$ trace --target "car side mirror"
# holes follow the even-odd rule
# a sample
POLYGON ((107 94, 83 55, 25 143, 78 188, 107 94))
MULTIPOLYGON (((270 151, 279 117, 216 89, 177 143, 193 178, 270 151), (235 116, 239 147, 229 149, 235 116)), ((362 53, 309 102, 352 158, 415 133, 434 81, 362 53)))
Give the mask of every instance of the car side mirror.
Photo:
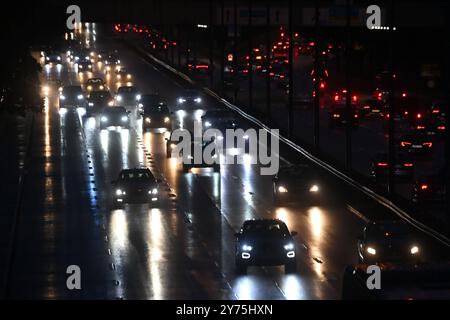
POLYGON ((291 237, 292 236, 294 237, 298 235, 298 232, 294 231, 292 231, 291 233, 291 237))

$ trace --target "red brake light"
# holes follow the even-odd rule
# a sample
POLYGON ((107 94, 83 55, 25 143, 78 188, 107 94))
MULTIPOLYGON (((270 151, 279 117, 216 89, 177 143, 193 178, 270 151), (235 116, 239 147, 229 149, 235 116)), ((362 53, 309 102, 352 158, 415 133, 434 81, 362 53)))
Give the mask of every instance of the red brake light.
POLYGON ((423 117, 422 116, 419 112, 416 117, 419 119, 423 117))
POLYGON ((383 167, 387 167, 388 165, 388 163, 380 162, 379 163, 378 161, 377 166, 383 167))
POLYGON ((425 126, 418 125, 416 128, 418 129, 416 130, 421 130, 425 129, 425 126))
POLYGON ((352 97, 353 101, 357 101, 357 96, 356 95, 352 97))
POLYGON ((407 94, 406 93, 402 93, 402 97, 406 97, 407 94))
POLYGON ((413 167, 413 164, 411 163, 404 163, 403 165, 406 167, 413 167))
POLYGON ((401 143, 402 148, 403 147, 410 146, 412 143, 411 142, 403 141, 401 143))
POLYGON ((421 190, 427 190, 428 189, 428 185, 424 184, 423 183, 420 187, 421 190))
POLYGON ((431 113, 436 114, 440 112, 440 110, 439 109, 435 109, 431 111, 433 112, 431 113))
POLYGON ((445 126, 438 126, 437 129, 440 130, 445 130, 445 126))
POLYGON ((423 144, 423 145, 429 148, 431 148, 433 144, 432 142, 426 142, 424 143, 423 144))

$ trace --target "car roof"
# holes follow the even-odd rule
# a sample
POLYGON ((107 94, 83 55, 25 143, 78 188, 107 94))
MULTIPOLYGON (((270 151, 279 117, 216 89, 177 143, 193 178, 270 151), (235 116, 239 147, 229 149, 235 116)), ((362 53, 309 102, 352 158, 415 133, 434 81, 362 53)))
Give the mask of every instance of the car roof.
POLYGON ((104 109, 103 108, 103 112, 107 112, 105 113, 112 112, 122 112, 126 113, 126 111, 127 111, 125 107, 121 106, 110 106, 112 107, 108 107, 104 109))
POLYGON ((99 82, 99 81, 103 82, 105 81, 101 78, 97 77, 98 78, 90 78, 85 82, 99 82))
POLYGON ((118 91, 137 91, 137 87, 133 86, 122 86, 118 88, 118 91))
POLYGON ((306 173, 312 171, 311 167, 305 164, 295 164, 297 165, 282 166, 279 168, 278 175, 281 173, 281 174, 297 175, 301 175, 306 173))
POLYGON ((82 90, 81 86, 77 85, 73 85, 69 86, 65 86, 63 87, 63 91, 70 90, 70 91, 75 90, 77 90, 82 91, 82 90))
POLYGON ((278 219, 253 219, 249 220, 244 221, 244 225, 265 225, 280 224, 285 225, 285 224, 282 220, 278 219))

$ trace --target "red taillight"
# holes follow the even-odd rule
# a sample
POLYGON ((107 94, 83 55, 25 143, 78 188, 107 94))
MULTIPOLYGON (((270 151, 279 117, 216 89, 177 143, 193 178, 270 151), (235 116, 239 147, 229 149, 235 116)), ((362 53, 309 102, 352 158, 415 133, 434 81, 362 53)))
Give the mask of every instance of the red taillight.
POLYGON ((435 109, 431 111, 433 112, 431 113, 435 114, 440 113, 440 110, 436 109, 435 109))
POLYGON ((438 126, 437 129, 440 130, 445 130, 445 126, 438 126))
POLYGON ((403 163, 404 167, 413 167, 413 164, 411 163, 404 163, 404 165, 403 163))
POLYGON ((406 93, 402 93, 402 97, 406 97, 408 95, 406 93))
POLYGON ((354 101, 357 101, 357 96, 356 95, 352 97, 353 102, 354 101))
POLYGON ((421 186, 420 184, 420 189, 423 190, 427 190, 429 188, 428 185, 424 184, 422 184, 421 186))
POLYGON ((366 110, 371 108, 369 107, 371 106, 367 106, 367 105, 362 108, 366 110))
POLYGON ((418 125, 416 128, 417 130, 421 130, 425 129, 425 126, 418 125))
POLYGON ((405 110, 404 115, 408 115, 409 113, 410 112, 406 111, 405 110))
POLYGON ((388 163, 383 162, 379 162, 378 161, 377 166, 382 167, 387 167, 388 165, 388 163))
POLYGON ((325 84, 323 83, 321 83, 320 86, 321 89, 324 89, 325 88, 325 84))
POLYGON ((196 69, 207 69, 210 67, 207 65, 196 65, 196 69))
POLYGON ((358 115, 356 114, 355 113, 354 118, 358 118, 358 115))
POLYGON ((431 148, 433 144, 432 142, 426 142, 424 143, 423 144, 423 145, 429 148, 431 148))
POLYGON ((413 143, 410 142, 402 141, 401 144, 402 147, 406 147, 411 145, 413 143))
POLYGON ((419 112, 416 117, 419 119, 423 117, 422 116, 419 112))
POLYGON ((339 100, 339 95, 335 95, 334 100, 337 101, 339 100))

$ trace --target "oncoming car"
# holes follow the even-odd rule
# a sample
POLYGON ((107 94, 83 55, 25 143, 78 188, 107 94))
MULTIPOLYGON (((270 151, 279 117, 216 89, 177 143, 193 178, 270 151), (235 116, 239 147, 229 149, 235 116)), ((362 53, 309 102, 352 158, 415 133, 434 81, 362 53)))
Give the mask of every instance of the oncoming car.
POLYGON ((296 256, 296 246, 293 237, 298 234, 295 232, 289 232, 288 228, 283 221, 276 219, 261 219, 259 220, 249 220, 245 221, 239 233, 234 234, 236 238, 235 247, 235 265, 237 273, 245 273, 248 266, 270 266, 285 265, 285 273, 295 272, 297 267, 296 256))
POLYGON ((74 107, 72 108, 83 107, 85 106, 85 96, 81 87, 82 86, 77 85, 75 86, 67 86, 63 87, 60 93, 59 98, 59 103, 60 109, 63 108, 74 107))
POLYGON ((202 103, 202 99, 200 94, 198 91, 194 90, 186 90, 178 97, 177 102, 178 105, 199 105, 202 103))
POLYGON ((116 102, 117 103, 121 105, 130 106, 137 106, 138 103, 141 99, 141 95, 138 90, 135 86, 121 86, 123 87, 119 87, 115 98, 116 102))
POLYGON ((109 127, 120 127, 128 129, 130 128, 130 122, 129 113, 124 107, 120 106, 114 106, 110 107, 104 108, 100 116, 100 130, 105 129, 109 127))
POLYGON ((392 221, 380 221, 368 223, 364 229, 363 233, 358 240, 358 251, 359 261, 362 263, 376 264, 377 263, 394 263, 407 264, 420 262, 422 253, 422 248, 415 229, 405 222, 394 220, 392 221))
POLYGON ((106 85, 103 79, 99 78, 91 78, 87 80, 85 84, 85 87, 87 91, 101 91, 106 89, 106 85))
POLYGON ((151 108, 145 109, 142 114, 143 118, 143 131, 154 128, 155 129, 160 128, 164 128, 167 130, 171 130, 171 115, 167 105, 163 103, 160 103, 156 106, 151 108))
POLYGON ((273 195, 274 203, 278 205, 290 202, 305 203, 316 203, 320 202, 320 198, 321 188, 318 179, 310 167, 306 165, 293 165, 291 166, 281 167, 276 175, 273 179, 273 195))
POLYGON ((158 207, 160 198, 159 195, 158 180, 153 175, 151 171, 147 168, 136 168, 134 169, 123 169, 116 180, 112 181, 114 204, 119 206, 128 203, 148 203, 158 207))

